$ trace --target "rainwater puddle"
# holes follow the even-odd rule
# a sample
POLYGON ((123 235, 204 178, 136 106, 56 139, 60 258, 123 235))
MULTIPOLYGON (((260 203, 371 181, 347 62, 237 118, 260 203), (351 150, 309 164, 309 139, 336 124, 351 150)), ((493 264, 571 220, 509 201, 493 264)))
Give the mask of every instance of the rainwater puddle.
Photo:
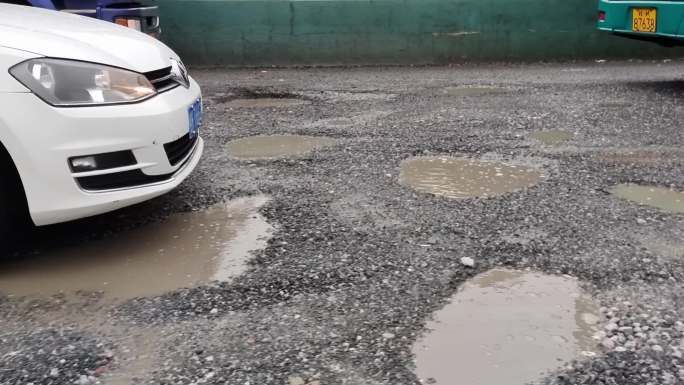
POLYGON ((629 200, 640 204, 658 208, 666 212, 677 213, 684 213, 684 192, 681 192, 667 188, 651 186, 645 186, 634 184, 623 184, 615 186, 611 189, 611 193, 623 199, 629 200))
POLYGON ((479 275, 465 283, 449 304, 436 314, 435 320, 426 325, 431 331, 414 345, 418 378, 429 384, 433 378, 437 384, 450 385, 455 383, 473 385, 522 385, 540 378, 544 373, 555 369, 587 352, 593 351, 595 344, 592 339, 599 313, 597 307, 588 296, 582 293, 576 279, 529 272, 495 269, 479 275))
POLYGON ((0 264, 0 292, 16 296, 51 295, 61 293, 89 292, 102 291, 105 298, 122 300, 140 296, 158 295, 179 288, 196 286, 216 280, 226 281, 244 272, 251 251, 264 248, 273 229, 258 212, 259 207, 269 201, 265 195, 239 199, 216 205, 204 211, 176 214, 163 222, 136 229, 105 239, 36 256, 30 256, 0 264))
POLYGON ((229 107, 240 108, 281 108, 311 104, 311 102, 307 100, 292 98, 259 98, 255 99, 236 99, 224 104, 229 107))
POLYGON ((330 138, 322 137, 287 135, 274 135, 270 136, 256 136, 239 139, 232 141, 227 145, 227 149, 230 155, 235 158, 247 160, 263 160, 302 155, 304 155, 316 149, 334 144, 335 140, 330 138))
POLYGON ((557 130, 551 131, 539 131, 531 134, 530 137, 540 142, 545 145, 551 146, 560 144, 566 141, 570 140, 575 136, 572 132, 557 130))
POLYGON ((508 90, 503 88, 496 87, 478 86, 471 87, 447 87, 442 90, 443 94, 448 96, 459 97, 478 96, 495 94, 499 94, 508 92, 508 90))
POLYGON ((306 93, 305 95, 311 98, 324 98, 328 103, 362 102, 389 101, 396 98, 397 94, 385 93, 371 90, 363 91, 322 91, 306 93))
POLYGON ((684 259, 684 240, 679 239, 677 240, 667 239, 663 237, 655 235, 640 238, 640 243, 655 255, 662 256, 671 259, 684 259))
POLYGON ((417 157, 405 160, 401 163, 400 183, 412 187, 421 192, 457 199, 463 199, 477 197, 490 197, 520 190, 537 184, 544 177, 540 171, 532 168, 489 161, 484 161, 443 156, 435 157, 417 157))

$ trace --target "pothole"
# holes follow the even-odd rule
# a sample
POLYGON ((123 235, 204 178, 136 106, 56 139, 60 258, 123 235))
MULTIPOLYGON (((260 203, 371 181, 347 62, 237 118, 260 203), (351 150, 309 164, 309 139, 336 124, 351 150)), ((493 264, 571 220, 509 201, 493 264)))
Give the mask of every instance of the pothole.
POLYGON ((460 87, 447 87, 442 90, 442 94, 449 96, 456 97, 481 96, 486 95, 506 93, 508 90, 503 88, 491 86, 464 86, 460 87))
POLYGON ((684 213, 684 193, 676 190, 662 187, 640 185, 634 184, 621 184, 611 188, 610 192, 615 195, 623 199, 638 203, 639 204, 654 207, 666 212, 677 213, 684 213))
POLYGON ((305 155, 316 149, 329 146, 335 143, 335 139, 324 137, 290 135, 271 135, 269 136, 255 136, 238 139, 228 143, 227 148, 229 155, 235 158, 246 160, 264 160, 305 155))
POLYGON ((66 248, 35 257, 25 257, 3 263, 0 269, 0 291, 13 296, 46 296, 60 293, 71 294, 78 292, 102 292, 105 298, 120 300, 141 296, 156 295, 182 287, 192 287, 214 281, 226 281, 246 271, 250 251, 264 248, 273 229, 257 211, 269 199, 264 196, 239 199, 216 205, 204 211, 177 214, 160 223, 133 230, 110 238, 78 246, 66 248))
POLYGON ((331 103, 358 102, 390 101, 396 98, 396 94, 385 93, 376 91, 357 91, 353 92, 347 91, 321 91, 323 92, 310 93, 305 95, 318 98, 322 98, 331 103))
POLYGON ((270 89, 250 88, 237 88, 221 93, 217 93, 207 98, 215 103, 224 104, 225 106, 237 108, 280 108, 310 104, 310 100, 304 98, 300 95, 284 91, 279 91, 270 89))
POLYGON ((527 188, 539 183, 544 175, 538 170, 533 168, 491 161, 474 160, 470 159, 445 156, 437 156, 433 157, 417 157, 408 159, 402 162, 400 174, 400 184, 412 187, 418 191, 456 199, 463 199, 477 197, 490 197, 527 188))
POLYGON ((216 94, 210 98, 216 103, 223 104, 228 107, 239 108, 280 108, 298 106, 311 104, 310 100, 304 98, 300 95, 289 92, 269 89, 251 88, 234 88, 225 93, 216 94))
POLYGON ((652 234, 652 235, 641 237, 638 241, 653 254, 659 256, 674 260, 679 259, 684 259, 684 240, 680 239, 669 239, 660 235, 652 234))
POLYGON ((427 325, 429 332, 414 344, 413 349, 418 377, 424 383, 434 383, 446 385, 455 383, 485 385, 523 385, 540 378, 544 372, 550 371, 582 355, 593 355, 595 343, 592 339, 599 318, 597 305, 580 289, 577 280, 564 276, 553 276, 537 273, 499 269, 495 269, 479 275, 465 283, 449 304, 437 313, 434 320, 427 325))
POLYGON ((540 131, 532 133, 530 137, 542 143, 542 144, 550 146, 557 145, 570 140, 574 137, 574 134, 571 132, 559 130, 552 130, 550 131, 540 131))
POLYGON ((310 101, 301 99, 273 98, 261 98, 257 99, 236 99, 224 104, 229 107, 242 108, 281 108, 311 104, 310 101))
POLYGON ((654 149, 622 149, 624 150, 604 151, 598 152, 592 155, 598 160, 606 163, 623 164, 653 164, 666 163, 679 160, 684 160, 684 151, 679 150, 677 151, 665 149, 658 150, 654 149))

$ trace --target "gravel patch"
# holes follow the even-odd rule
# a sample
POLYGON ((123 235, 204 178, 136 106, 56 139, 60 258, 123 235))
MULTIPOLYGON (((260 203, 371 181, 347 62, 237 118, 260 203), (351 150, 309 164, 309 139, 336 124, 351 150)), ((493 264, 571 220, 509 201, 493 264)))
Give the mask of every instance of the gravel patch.
MULTIPOLYGON (((160 296, 138 298, 107 310, 118 326, 151 325, 160 332, 160 354, 144 383, 151 384, 417 384, 411 348, 431 318, 469 277, 498 266, 574 276, 605 310, 598 325, 606 333, 595 340, 602 353, 573 363, 560 362, 558 371, 538 380, 544 384, 682 384, 682 341, 684 261, 642 245, 643 235, 667 233, 669 238, 682 238, 684 216, 638 205, 610 195, 609 187, 623 183, 651 184, 684 189, 681 161, 635 163, 601 159, 596 153, 646 147, 651 151, 684 146, 681 62, 668 63, 589 63, 467 66, 432 68, 377 68, 282 70, 209 70, 193 72, 204 88, 206 118, 201 134, 206 140, 206 154, 197 172, 177 190, 154 201, 97 218, 40 230, 20 256, 26 258, 64 243, 79 243, 160 220, 175 212, 197 210, 237 196, 267 194, 273 199, 259 211, 277 228, 266 248, 254 254, 247 271, 230 282, 174 291, 160 296), (399 183, 399 163, 411 157, 443 155, 517 162, 543 170, 546 178, 531 188, 486 199, 455 200, 420 193, 399 183), (224 148, 230 141, 250 135, 286 135, 331 136, 336 144, 295 159, 247 162, 233 160, 224 148), (229 101, 253 94, 304 98, 308 103, 279 108, 235 108, 229 101), (541 146, 528 138, 535 131, 566 130, 575 133, 569 142, 556 147, 541 146), (448 88, 496 87, 516 92, 472 94, 465 97, 448 95, 448 88)), ((47 310, 52 328, 63 329, 59 309, 47 310)), ((74 346, 82 349, 93 344, 80 339, 74 346)), ((18 333, 13 339, 38 346, 18 333)), ((15 361, 13 370, 20 372, 23 362, 15 361)), ((33 364, 50 370, 50 362, 33 364)), ((14 326, 2 331, 14 336, 14 326)), ((114 333, 102 328, 103 337, 114 333)))
POLYGON ((97 383, 97 378, 111 362, 113 354, 104 344, 93 337, 74 329, 62 328, 63 329, 52 328, 44 329, 39 327, 34 329, 18 332, 12 327, 12 334, 4 330, 0 335, 0 384, 14 385, 25 384, 74 384, 85 385, 97 383))

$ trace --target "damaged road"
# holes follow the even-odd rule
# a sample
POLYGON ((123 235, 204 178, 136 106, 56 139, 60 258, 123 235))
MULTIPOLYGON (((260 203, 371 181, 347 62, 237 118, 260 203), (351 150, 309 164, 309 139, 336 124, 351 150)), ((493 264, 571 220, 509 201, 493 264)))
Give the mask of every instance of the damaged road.
MULTIPOLYGON (((490 359, 471 339, 480 335, 490 348, 502 344, 497 359, 511 350, 500 330, 456 330, 448 336, 467 335, 472 353, 432 354, 424 368, 415 354, 430 339, 431 320, 458 303, 458 291, 481 281, 479 274, 504 270, 513 277, 539 274, 566 282, 552 290, 570 316, 557 317, 569 330, 510 337, 527 348, 543 335, 564 346, 560 356, 519 380, 539 384, 684 384, 684 216, 680 200, 684 185, 684 89, 679 62, 533 65, 489 65, 434 68, 379 68, 284 70, 197 70, 192 73, 203 86, 206 118, 201 133, 206 142, 204 159, 194 174, 175 192, 138 206, 94 218, 35 230, 0 262, 0 384, 280 384, 297 385, 458 383, 477 377, 465 360, 490 359), (113 267, 126 274, 118 258, 134 261, 142 232, 171 223, 164 231, 173 250, 147 243, 144 256, 155 253, 159 271, 146 262, 143 281, 164 282, 160 291, 109 290, 104 278, 113 267), (221 240, 222 214, 230 226, 239 222, 250 235, 248 245, 221 240), (192 277, 169 278, 163 256, 173 255, 191 266, 192 277), (227 278, 213 273, 222 259, 240 254, 238 273, 227 278), (77 275, 55 276, 69 271, 87 263, 89 280, 105 286, 80 284, 77 275), (229 211, 239 199, 259 199, 247 215, 229 211), (80 253, 99 249, 108 256, 98 272, 97 251, 86 263, 80 253), (593 305, 572 309, 580 291, 593 305), (620 186, 639 186, 636 199, 620 186), (210 229, 181 236, 187 227, 210 229), (28 277, 18 286, 9 282, 18 276, 28 277), (216 259, 203 256, 207 249, 214 250, 216 259), (243 155, 240 139, 251 146, 243 155), (60 278, 70 285, 50 285, 60 278), (265 141, 267 148, 250 148, 265 141)), ((541 283, 523 291, 549 302, 541 283)), ((491 378, 511 378, 504 372, 491 378)), ((471 321, 454 327, 473 327, 471 321)), ((241 232, 230 230, 227 239, 241 232)))

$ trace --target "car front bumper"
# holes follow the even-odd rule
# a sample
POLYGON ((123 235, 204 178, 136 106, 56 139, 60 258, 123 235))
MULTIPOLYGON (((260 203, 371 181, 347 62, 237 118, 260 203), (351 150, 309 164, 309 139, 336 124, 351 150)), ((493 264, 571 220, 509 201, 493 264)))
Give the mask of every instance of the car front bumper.
POLYGON ((598 22, 598 29, 634 38, 645 40, 661 41, 673 43, 681 43, 684 39, 684 1, 649 1, 627 0, 599 0, 599 12, 605 12, 605 20, 598 22), (634 32, 632 29, 632 10, 637 8, 657 9, 656 33, 648 33, 634 32))
POLYGON ((202 155, 204 144, 200 137, 186 145, 176 161, 170 160, 168 145, 182 140, 189 132, 188 108, 202 95, 199 87, 193 79, 189 88, 177 87, 140 103, 108 106, 68 108, 56 108, 48 105, 31 93, 14 93, 0 94, 0 103, 6 108, 1 115, 2 141, 12 157, 22 179, 31 217, 36 225, 46 225, 99 214, 144 201, 163 194, 178 186, 196 167, 202 155), (116 152, 131 151, 135 159, 134 164, 86 172, 74 172, 69 162, 71 158, 116 152), (114 183, 85 183, 92 181, 117 181, 114 183), (136 178, 128 178, 132 174, 136 174, 136 178))

